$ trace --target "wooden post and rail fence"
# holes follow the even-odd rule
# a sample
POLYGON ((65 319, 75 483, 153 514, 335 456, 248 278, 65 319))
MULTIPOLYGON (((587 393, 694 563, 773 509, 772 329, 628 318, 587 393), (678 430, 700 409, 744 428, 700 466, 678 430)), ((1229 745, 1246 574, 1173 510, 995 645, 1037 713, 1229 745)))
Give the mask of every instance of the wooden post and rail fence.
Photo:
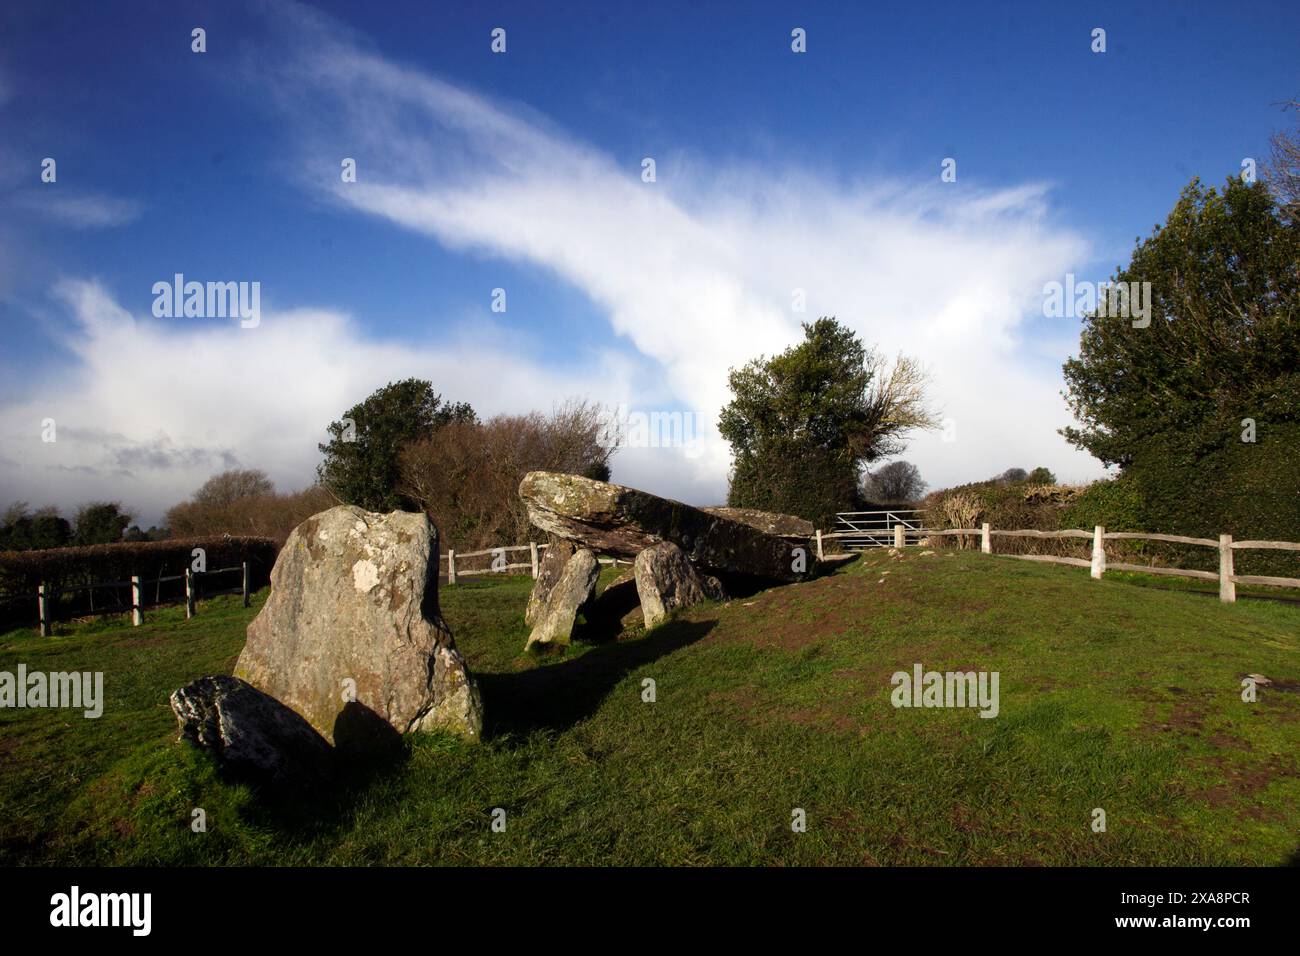
MULTIPOLYGON (((470 552, 458 552, 451 548, 439 558, 446 563, 447 584, 456 584, 459 578, 478 575, 505 573, 512 571, 528 570, 534 580, 539 574, 541 553, 550 545, 531 542, 524 545, 503 546, 470 552), (490 567, 469 569, 458 567, 457 562, 490 555, 494 559, 490 567), (529 562, 509 563, 506 553, 520 551, 529 551, 529 562)), ((598 563, 618 566, 624 562, 617 558, 600 557, 598 563)))
MULTIPOLYGON (((1234 541, 1232 535, 1222 534, 1217 539, 1153 533, 1109 532, 1099 525, 1091 532, 1080 529, 1050 531, 1028 530, 995 530, 986 522, 980 528, 924 529, 919 511, 850 512, 840 516, 841 529, 831 532, 815 531, 816 558, 825 560, 825 542, 835 540, 855 551, 873 547, 903 548, 939 536, 979 537, 981 553, 993 555, 993 537, 1068 538, 1086 539, 1092 542, 1091 559, 1055 555, 1005 554, 998 556, 1089 568, 1093 579, 1101 579, 1107 570, 1187 577, 1218 582, 1221 601, 1235 602, 1237 584, 1300 588, 1300 578, 1235 574, 1234 553, 1246 549, 1268 549, 1300 552, 1300 543, 1264 540, 1234 541), (1218 549, 1219 572, 1113 562, 1108 562, 1104 542, 1116 540, 1148 540, 1218 549)), ((532 542, 460 553, 450 548, 439 560, 446 563, 447 583, 454 585, 462 577, 526 570, 535 580, 539 574, 541 554, 549 545, 532 542), (493 556, 492 564, 486 568, 458 568, 457 560, 493 556), (511 563, 507 554, 528 551, 528 561, 511 563)), ((186 618, 193 618, 197 612, 197 581, 199 577, 241 571, 241 587, 212 594, 241 592, 244 607, 250 606, 250 573, 248 561, 236 566, 199 573, 187 568, 183 574, 144 579, 135 574, 126 582, 105 582, 60 588, 58 593, 130 586, 132 625, 143 624, 143 585, 185 580, 186 618)), ((49 591, 44 583, 38 586, 37 598, 40 635, 49 636, 52 619, 49 591)), ((122 613, 121 605, 90 611, 95 614, 122 613)), ((601 557, 599 563, 619 566, 620 559, 601 557)))
MULTIPOLYGON (((1107 532, 1103 526, 1096 526, 1091 532, 1080 529, 1050 531, 1028 530, 995 530, 986 522, 979 528, 923 529, 918 522, 897 520, 892 529, 892 547, 903 548, 913 536, 917 545, 924 539, 947 536, 979 537, 981 553, 993 555, 993 537, 1023 537, 1044 539, 1073 538, 1091 540, 1091 559, 1055 555, 1005 554, 998 556, 1089 568, 1092 578, 1100 580, 1107 571, 1123 571, 1185 577, 1218 582, 1220 598, 1225 603, 1235 602, 1237 584, 1300 588, 1300 578, 1235 574, 1234 553, 1246 549, 1300 551, 1300 543, 1268 540, 1249 540, 1235 541, 1231 535, 1221 534, 1217 539, 1144 532, 1107 532), (1107 561, 1105 542, 1117 540, 1147 540, 1212 548, 1218 550, 1219 568, 1218 572, 1107 561)), ((819 558, 824 537, 858 542, 870 539, 878 548, 884 536, 877 527, 864 535, 860 516, 865 513, 854 513, 854 527, 817 536, 819 558)))
MULTIPOLYGON (((125 609, 120 605, 109 606, 87 612, 94 615, 122 613, 126 610, 130 611, 133 626, 141 626, 143 622, 144 586, 184 580, 186 619, 193 618, 197 612, 198 580, 215 575, 241 571, 241 587, 209 592, 209 596, 226 593, 241 593, 244 608, 250 606, 250 571, 248 561, 239 565, 210 571, 196 572, 188 568, 181 574, 146 579, 134 574, 126 581, 99 582, 91 584, 59 587, 57 593, 73 592, 109 588, 131 587, 131 605, 125 609)), ((51 598, 55 595, 44 582, 38 586, 37 596, 39 632, 41 636, 49 636, 53 618, 51 598)))

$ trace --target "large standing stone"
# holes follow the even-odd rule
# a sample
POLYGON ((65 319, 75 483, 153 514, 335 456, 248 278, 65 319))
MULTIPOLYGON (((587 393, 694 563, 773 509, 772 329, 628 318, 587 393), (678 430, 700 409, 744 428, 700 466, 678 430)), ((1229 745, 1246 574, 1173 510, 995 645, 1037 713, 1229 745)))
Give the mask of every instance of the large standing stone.
POLYGON ((636 558, 634 566, 635 579, 646 627, 651 628, 662 622, 673 610, 693 605, 709 599, 722 600, 725 596, 718 579, 701 575, 693 566, 681 548, 670 542, 663 542, 641 552, 636 558))
POLYGON ((530 650, 546 647, 567 645, 570 641, 578 612, 593 596, 600 569, 598 559, 589 549, 579 549, 567 560, 559 579, 551 590, 528 639, 526 648, 530 650))
POLYGON ((308 787, 328 781, 334 770, 334 752, 322 736, 299 714, 235 676, 220 675, 201 678, 172 693, 169 700, 180 725, 181 737, 210 752, 218 766, 235 777, 257 783, 308 787))
POLYGON ((792 544, 736 520, 636 490, 574 475, 537 471, 527 474, 520 484, 520 495, 527 505, 530 519, 535 526, 598 552, 632 560, 642 551, 664 540, 679 545, 696 566, 713 574, 738 574, 771 581, 791 582, 803 579, 807 573, 797 570, 792 544))
POLYGON ((525 623, 531 626, 535 623, 538 615, 545 606, 548 597, 559 580, 565 566, 576 550, 576 546, 570 541, 551 534, 548 538, 548 545, 539 563, 538 576, 529 598, 525 613, 525 623))
POLYGON ((248 639, 234 673, 296 711, 333 744, 340 730, 348 741, 356 740, 361 717, 373 717, 399 732, 442 728, 476 739, 483 728, 481 699, 440 613, 437 596, 437 534, 424 514, 396 512, 384 515, 342 505, 308 518, 290 534, 271 572, 271 593, 258 617, 248 626, 248 639))

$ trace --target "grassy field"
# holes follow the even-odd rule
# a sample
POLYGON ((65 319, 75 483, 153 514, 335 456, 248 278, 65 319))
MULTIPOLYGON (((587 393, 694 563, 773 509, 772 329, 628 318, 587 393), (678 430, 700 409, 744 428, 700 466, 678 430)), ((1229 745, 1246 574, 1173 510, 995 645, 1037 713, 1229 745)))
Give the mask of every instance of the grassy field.
POLYGON ((482 686, 489 720, 484 742, 474 745, 435 735, 409 740, 402 760, 309 803, 273 803, 219 780, 203 755, 177 740, 167 694, 200 674, 230 672, 253 614, 233 598, 212 600, 189 622, 179 609, 154 612, 140 629, 115 619, 68 626, 46 640, 27 630, 0 634, 0 670, 103 670, 106 708, 98 721, 58 710, 0 710, 0 863, 173 864, 1084 864, 1282 864, 1296 861, 1300 827, 1300 605, 1255 600, 1226 606, 1203 594, 1141 586, 1141 579, 1094 582, 1082 571, 968 553, 923 555, 914 548, 901 557, 875 552, 821 579, 687 612, 652 632, 629 631, 610 644, 573 646, 560 660, 523 656, 527 578, 480 579, 443 589, 443 611, 482 686), (929 669, 1000 672, 1000 714, 985 720, 973 709, 894 709, 890 674, 918 663, 929 669), (1272 679, 1253 704, 1241 700, 1241 678, 1254 672, 1272 679), (190 831, 195 807, 206 810, 208 832, 190 831), (806 812, 807 832, 791 832, 795 807, 806 812), (494 807, 506 810, 505 832, 490 829, 494 807), (1106 832, 1092 830, 1094 807, 1106 811, 1106 832), (642 701, 645 678, 655 681, 656 701, 642 701))

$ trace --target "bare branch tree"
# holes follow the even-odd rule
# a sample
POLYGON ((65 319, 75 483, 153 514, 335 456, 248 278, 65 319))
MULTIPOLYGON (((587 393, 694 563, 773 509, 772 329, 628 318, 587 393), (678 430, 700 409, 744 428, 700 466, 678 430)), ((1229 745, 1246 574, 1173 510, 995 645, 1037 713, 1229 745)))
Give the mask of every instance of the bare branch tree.
MULTIPOLYGON (((1286 216, 1293 221, 1300 219, 1300 125, 1294 130, 1275 133, 1271 138, 1271 153, 1266 165, 1266 177, 1286 216)), ((1283 110, 1300 112, 1300 100, 1292 100, 1283 105, 1283 110)))

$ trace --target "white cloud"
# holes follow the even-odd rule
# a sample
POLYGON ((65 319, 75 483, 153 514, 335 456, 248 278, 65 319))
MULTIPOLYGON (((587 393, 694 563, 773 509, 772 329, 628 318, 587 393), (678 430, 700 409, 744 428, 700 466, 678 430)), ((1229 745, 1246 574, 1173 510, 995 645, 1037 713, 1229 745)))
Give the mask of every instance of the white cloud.
POLYGON ((15 201, 20 205, 62 225, 77 229, 115 228, 129 224, 139 218, 143 209, 141 204, 132 200, 85 192, 70 192, 53 183, 18 195, 15 201))
POLYGON ((1102 469, 1056 436, 1069 417, 1060 397, 1059 361, 1044 361, 1042 336, 1027 335, 1043 285, 1086 256, 1084 240, 1052 221, 1047 188, 1031 182, 992 192, 865 177, 855 182, 809 169, 711 164, 665 143, 657 184, 641 183, 639 163, 625 165, 541 118, 367 53, 315 14, 299 13, 273 56, 260 59, 253 83, 284 111, 277 126, 293 139, 296 175, 343 206, 428 236, 451 250, 539 266, 584 292, 607 318, 608 348, 574 353, 561 365, 539 357, 546 329, 469 328, 430 347, 369 338, 349 316, 330 310, 263 310, 261 327, 131 315, 98 283, 70 282, 58 292, 72 319, 66 344, 74 360, 62 376, 45 380, 21 402, 0 408, 0 431, 9 463, 0 461, 0 483, 12 497, 67 505, 91 497, 121 498, 150 522, 229 462, 266 469, 284 489, 310 481, 326 424, 374 388, 407 375, 428 378, 449 398, 470 401, 482 414, 543 408, 572 394, 636 408, 682 408, 696 413, 706 448, 696 457, 675 449, 628 449, 615 460, 614 479, 701 504, 723 499, 729 454, 713 428, 726 397, 726 369, 799 340, 799 321, 833 313, 886 353, 907 352, 930 367, 936 404, 956 421, 957 442, 920 436, 906 454, 934 487, 986 477, 1011 466, 1048 465, 1062 478, 1097 477, 1102 469), (358 159, 359 183, 339 183, 339 158, 358 159), (40 421, 55 417, 60 441, 40 442, 40 421), (807 292, 806 314, 790 311, 795 288, 807 292))
POLYGON ((235 319, 161 319, 130 314, 98 283, 70 281, 59 286, 56 298, 68 313, 63 342, 75 360, 59 377, 43 380, 23 401, 0 407, 0 436, 8 461, 0 461, 0 484, 7 498, 65 506, 92 498, 120 498, 146 522, 157 521, 167 507, 186 497, 214 472, 236 466, 264 468, 285 491, 310 483, 326 426, 350 406, 386 382, 412 376, 432 379, 449 399, 468 400, 483 415, 534 407, 547 409, 568 395, 608 396, 610 402, 629 400, 628 385, 640 375, 635 362, 610 351, 579 357, 571 367, 543 367, 493 347, 481 347, 466 338, 444 348, 415 348, 406 343, 366 340, 347 315, 318 310, 264 311, 260 327, 243 330, 235 319), (56 442, 42 442, 42 421, 55 419, 56 442))
MULTIPOLYGON (((1089 251, 1084 239, 1051 219, 1046 184, 1025 183, 990 192, 935 181, 921 185, 880 177, 854 182, 804 169, 683 161, 673 144, 664 143, 657 184, 642 183, 639 163, 622 163, 518 106, 504 104, 368 52, 313 13, 298 21, 275 84, 287 121, 297 138, 303 181, 349 207, 432 237, 449 248, 544 266, 585 293, 607 315, 610 327, 658 365, 669 392, 711 424, 726 398, 726 369, 799 340, 798 321, 833 313, 887 353, 907 352, 933 372, 935 400, 958 424, 955 444, 923 435, 908 452, 934 487, 984 477, 1012 466, 1048 465, 1062 477, 1096 477, 1100 464, 1065 444, 1056 430, 1070 421, 1060 391, 1060 360, 1045 362, 1030 332, 1045 281, 1059 278, 1089 251), (357 183, 341 183, 336 166, 339 143, 347 143, 360 171, 357 183), (807 313, 791 312, 793 289, 806 290, 807 313)), ((729 455, 715 439, 707 453, 689 464, 701 485, 720 489, 729 455)), ((1038 328, 1056 340, 1067 331, 1038 328)))

